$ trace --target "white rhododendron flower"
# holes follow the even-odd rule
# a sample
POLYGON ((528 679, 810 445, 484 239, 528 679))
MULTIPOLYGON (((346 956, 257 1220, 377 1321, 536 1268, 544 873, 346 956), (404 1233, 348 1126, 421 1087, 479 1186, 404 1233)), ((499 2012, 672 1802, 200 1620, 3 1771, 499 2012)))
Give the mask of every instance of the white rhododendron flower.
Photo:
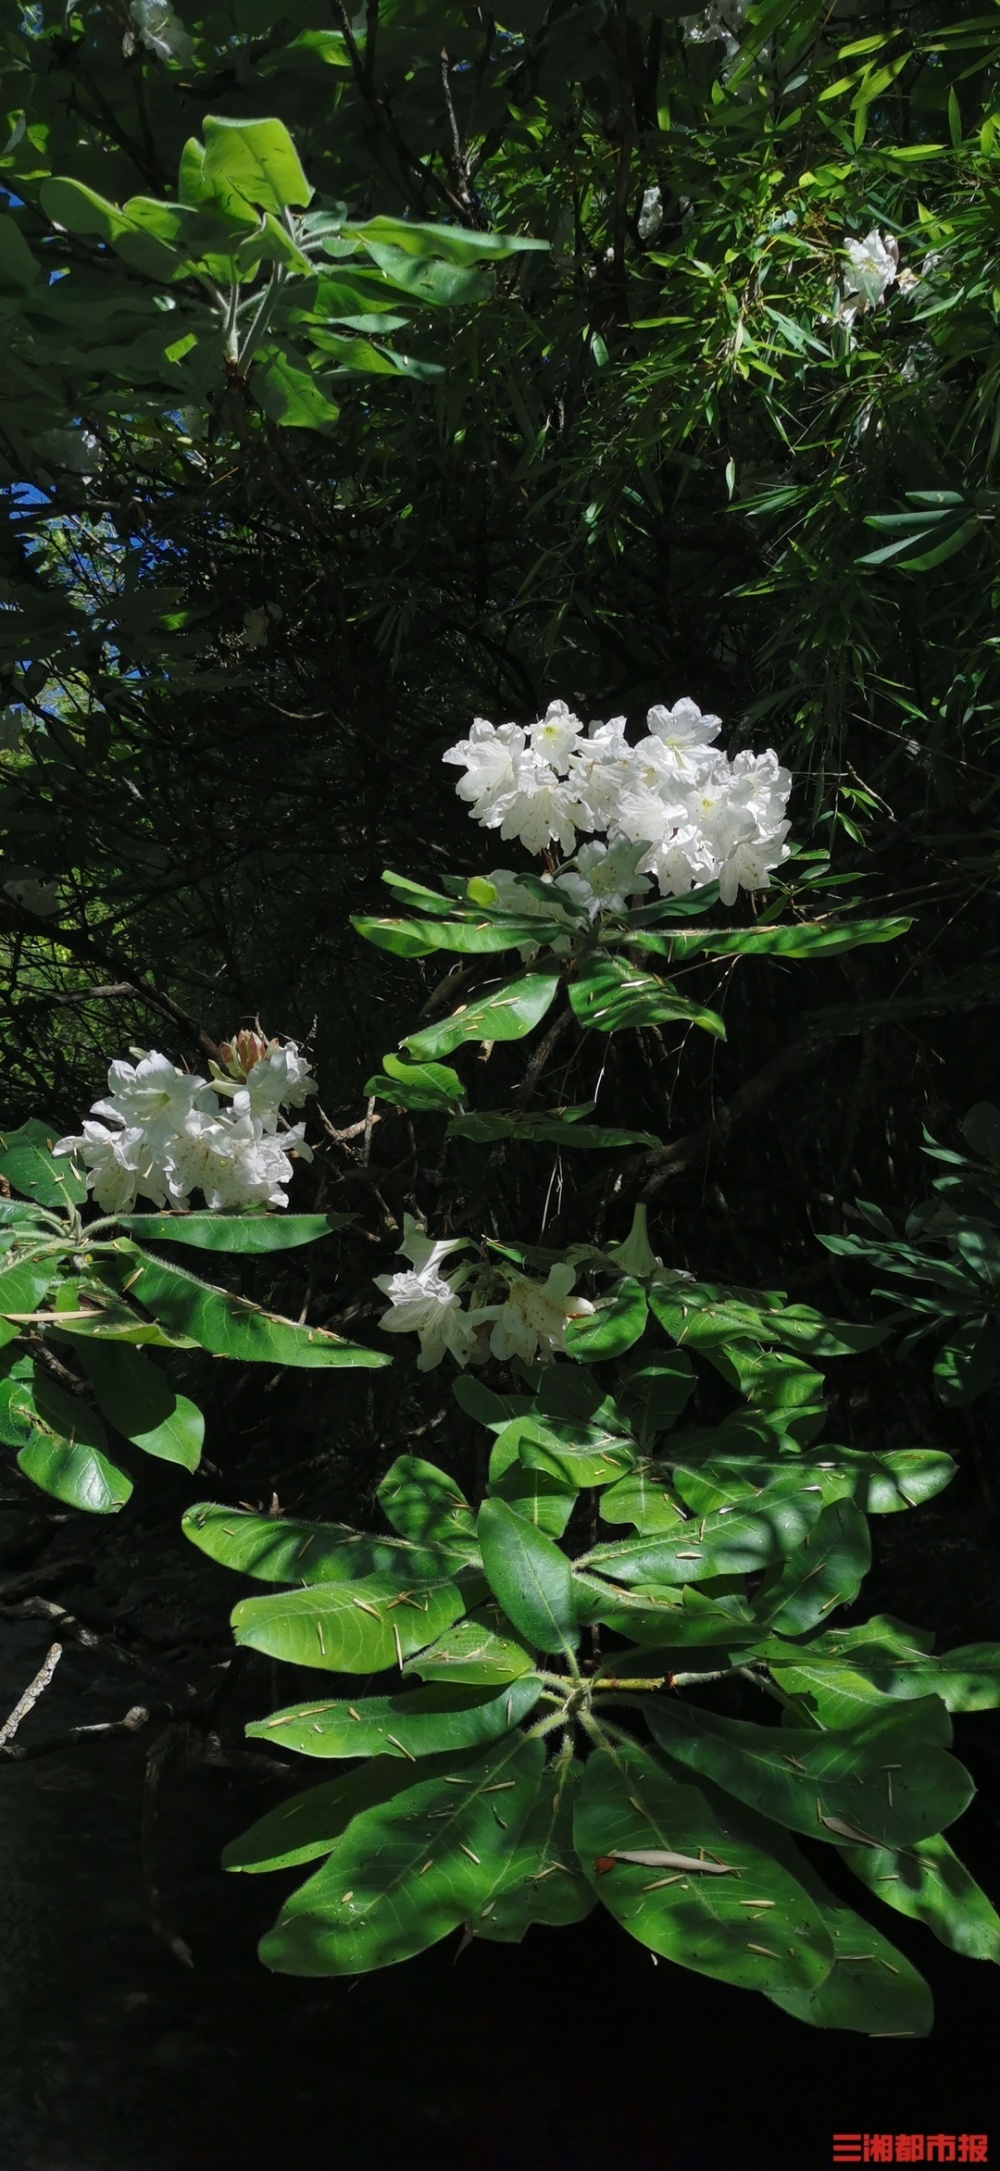
POLYGON ((878 307, 887 290, 897 280, 899 249, 895 237, 882 235, 874 228, 863 240, 848 239, 845 244, 848 262, 842 273, 842 283, 846 294, 858 296, 860 307, 878 307))
POLYGON ((169 1059, 153 1050, 133 1065, 123 1061, 112 1061, 108 1072, 109 1095, 93 1104, 93 1115, 113 1118, 126 1127, 137 1126, 155 1151, 182 1130, 187 1116, 192 1109, 215 1111, 218 1105, 206 1080, 179 1070, 169 1059))
POLYGON ((131 0, 130 13, 138 29, 141 43, 163 61, 174 59, 183 62, 189 61, 193 54, 192 42, 168 0, 131 0))
POLYGON ((644 190, 637 222, 638 237, 644 242, 654 238, 662 226, 664 216, 661 193, 658 184, 644 190))
POLYGON ((506 1298, 502 1304, 483 1308, 474 1318, 494 1320, 489 1339, 490 1352, 499 1360, 517 1356, 528 1363, 538 1355, 549 1358, 565 1349, 565 1330, 570 1319, 592 1313, 595 1306, 586 1298, 571 1295, 576 1272, 570 1264, 562 1263, 552 1266, 545 1284, 517 1274, 511 1275, 506 1298))
POLYGON ((453 1252, 467 1248, 465 1240, 436 1241, 427 1237, 411 1215, 404 1215, 404 1238, 398 1250, 411 1261, 411 1269, 375 1278, 375 1285, 390 1298, 391 1311, 382 1317, 382 1328, 389 1332, 417 1332, 420 1344, 418 1370, 435 1369, 448 1351, 460 1367, 471 1361, 477 1336, 477 1325, 463 1307, 456 1283, 466 1277, 462 1269, 452 1282, 440 1272, 441 1261, 453 1252))
POLYGON ((265 1041, 261 1035, 242 1034, 220 1051, 235 1074, 228 1078, 213 1064, 213 1082, 184 1071, 157 1051, 132 1051, 138 1062, 112 1061, 108 1074, 109 1095, 95 1103, 82 1132, 58 1141, 55 1154, 75 1154, 87 1171, 88 1186, 105 1214, 130 1213, 140 1196, 156 1206, 186 1207, 195 1191, 213 1211, 287 1205, 286 1185, 292 1174, 292 1155, 312 1159, 301 1124, 278 1131, 280 1108, 301 1106, 316 1086, 295 1042, 265 1041))
POLYGON ((75 1150, 88 1170, 88 1182, 97 1203, 106 1214, 130 1212, 140 1194, 156 1207, 165 1206, 167 1194, 163 1172, 155 1164, 141 1127, 132 1127, 113 1131, 101 1123, 85 1119, 81 1138, 63 1139, 52 1150, 57 1154, 75 1150))
POLYGON ((465 1264, 445 1276, 440 1264, 451 1252, 468 1248, 465 1240, 434 1241, 406 1214, 400 1252, 411 1261, 411 1269, 375 1278, 375 1285, 390 1299, 390 1309, 380 1321, 384 1332, 416 1332, 420 1341, 419 1370, 434 1369, 448 1352, 460 1368, 485 1361, 489 1354, 501 1359, 516 1355, 528 1363, 537 1357, 548 1358, 564 1349, 567 1322, 595 1310, 590 1300, 571 1294, 576 1272, 570 1263, 553 1266, 545 1282, 533 1281, 508 1267, 488 1270, 491 1281, 500 1270, 508 1285, 503 1301, 477 1305, 475 1289, 468 1309, 463 1304, 460 1292, 473 1271, 465 1264))
MULTIPOLYGON (((621 912, 655 880, 662 896, 676 896, 717 879, 724 904, 732 905, 738 890, 766 888, 771 872, 788 857, 786 807, 792 780, 772 750, 728 757, 718 743, 722 722, 685 696, 670 706, 656 704, 648 711, 646 734, 633 745, 626 736, 624 717, 590 725, 588 733, 564 702, 552 702, 540 722, 525 727, 476 719, 469 737, 449 748, 443 759, 467 770, 456 788, 477 821, 547 858, 553 884, 595 918, 600 911, 621 912), (550 853, 555 845, 570 864, 555 871, 550 853)), ((491 876, 504 909, 541 911, 501 885, 517 883, 514 875, 491 876)))

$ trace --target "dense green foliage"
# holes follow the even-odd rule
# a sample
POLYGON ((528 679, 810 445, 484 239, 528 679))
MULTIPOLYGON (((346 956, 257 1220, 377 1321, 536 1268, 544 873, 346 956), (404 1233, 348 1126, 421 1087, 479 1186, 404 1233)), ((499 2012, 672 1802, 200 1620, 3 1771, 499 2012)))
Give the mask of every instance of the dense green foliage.
POLYGON ((996 1085, 984 1030, 998 999, 994 478, 1000 443, 997 18, 861 0, 753 0, 733 32, 671 0, 514 0, 500 18, 450 0, 246 0, 179 18, 160 1, 0 8, 0 1435, 34 1484, 75 1507, 119 1511, 133 1448, 194 1471, 212 1392, 198 1352, 277 1368, 386 1365, 371 1294, 402 1230, 473 1254, 459 1271, 491 1320, 514 1305, 577 1306, 528 1360, 495 1334, 442 1410, 399 1350, 375 1388, 349 1525, 321 1479, 283 1517, 192 1505, 186 1528, 225 1567, 290 1588, 242 1599, 236 1638, 302 1668, 390 1677, 352 1702, 309 1687, 254 1731, 291 1751, 357 1760, 349 1775, 287 1803, 230 1850, 235 1867, 326 1858, 264 1941, 274 1966, 349 1974, 405 1957, 451 1931, 520 1939, 530 1922, 569 1922, 600 1901, 654 1952, 741 1986, 818 2025, 925 2033, 927 1986, 886 1940, 828 1890, 799 1841, 832 1847, 870 1892, 971 1956, 997 1958, 1000 1924, 944 1838, 972 1783, 948 1754, 949 1717, 999 1700, 996 1646, 966 1642, 935 1657, 930 1635, 887 1612, 843 1625, 872 1559, 868 1520, 934 1499, 991 1404, 996 1346, 996 1085), (473 713, 530 721, 556 696, 592 718, 689 695, 726 718, 728 746, 771 741, 793 773, 792 854, 768 892, 728 908, 706 887, 603 915, 596 926, 529 873, 520 847, 484 846, 470 881, 469 832, 439 763, 473 713), (233 1012, 311 1041, 323 1100, 287 1218, 205 1212, 84 1216, 84 1179, 51 1145, 101 1089, 109 1055, 152 1038, 187 1064, 218 1056, 233 1012), (874 236, 889 270, 878 293, 852 286, 850 245, 874 236), (922 1123, 947 1162, 930 1203, 895 1234, 923 1180, 922 1123), (518 861, 523 912, 500 900, 489 854, 518 861), (230 1253, 258 1302, 195 1271, 230 1253), (910 1384, 903 1432, 888 1363, 910 1384))

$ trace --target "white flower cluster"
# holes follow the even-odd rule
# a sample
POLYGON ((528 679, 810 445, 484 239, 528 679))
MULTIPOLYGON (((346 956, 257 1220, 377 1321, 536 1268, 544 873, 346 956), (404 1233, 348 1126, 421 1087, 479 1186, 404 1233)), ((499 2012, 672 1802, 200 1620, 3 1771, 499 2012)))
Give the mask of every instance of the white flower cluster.
POLYGON ((130 13, 138 29, 142 44, 164 62, 173 59, 187 64, 194 52, 192 42, 168 0, 131 0, 130 13))
MULTIPOLYGON (((584 845, 576 855, 576 871, 561 872, 556 883, 591 912, 621 909, 626 899, 648 889, 647 875, 654 877, 662 896, 682 895, 717 878, 723 903, 732 905, 738 890, 766 887, 770 871, 788 857, 785 809, 792 780, 771 749, 759 756, 743 751, 730 760, 714 743, 722 724, 685 697, 669 709, 659 704, 648 711, 646 735, 633 747, 626 738, 624 717, 585 727, 561 700, 551 703, 543 719, 526 728, 475 718, 468 738, 449 748, 442 759, 467 770, 456 789, 476 821, 542 855, 554 842, 566 854, 574 853, 578 832, 605 832, 609 842, 584 845)), ((514 877, 492 875, 495 887, 514 877)))
POLYGON ((213 1211, 288 1204, 282 1185, 292 1176, 291 1151, 311 1160, 302 1123, 278 1133, 279 1110, 302 1105, 316 1087, 295 1042, 266 1041, 260 1034, 242 1032, 220 1049, 228 1075, 212 1064, 212 1083, 180 1069, 161 1053, 135 1050, 137 1064, 113 1060, 108 1071, 109 1096, 95 1103, 80 1135, 63 1138, 53 1149, 56 1154, 74 1154, 84 1163, 96 1202, 108 1214, 131 1212, 140 1196, 157 1206, 186 1207, 197 1189, 213 1211))
POLYGON ((899 247, 895 237, 883 235, 873 228, 864 239, 847 238, 844 245, 847 261, 841 275, 841 293, 835 313, 835 321, 850 327, 859 313, 880 306, 889 287, 896 283, 898 276, 899 247))
POLYGON ((464 1239, 434 1242, 407 1213, 400 1253, 411 1262, 409 1269, 376 1278, 376 1286, 389 1297, 391 1308, 381 1321, 384 1332, 417 1332, 420 1345, 418 1369, 433 1370, 449 1351, 459 1368, 485 1362, 489 1354, 501 1360, 517 1356, 526 1362, 551 1357, 565 1348, 565 1329, 569 1320, 593 1312, 591 1301, 571 1294, 576 1273, 570 1264, 552 1266, 545 1283, 531 1280, 505 1265, 499 1268, 508 1284, 503 1302, 465 1308, 459 1293, 473 1270, 466 1264, 445 1277, 440 1264, 450 1253, 468 1248, 464 1239))

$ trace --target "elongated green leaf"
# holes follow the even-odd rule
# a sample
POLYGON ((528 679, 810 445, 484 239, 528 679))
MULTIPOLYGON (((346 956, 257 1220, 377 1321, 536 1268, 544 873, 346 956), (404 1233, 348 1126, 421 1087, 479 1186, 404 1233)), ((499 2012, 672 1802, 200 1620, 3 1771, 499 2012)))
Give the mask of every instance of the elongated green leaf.
POLYGON ((671 1589, 658 1584, 630 1586, 605 1583, 600 1577, 574 1570, 578 1616, 585 1622, 599 1621, 637 1644, 697 1649, 726 1644, 744 1648, 760 1644, 760 1630, 745 1599, 736 1594, 708 1595, 690 1586, 671 1589))
POLYGON ((500 1690, 437 1684, 388 1696, 329 1701, 315 1700, 285 1709, 247 1727, 247 1733, 308 1755, 335 1758, 371 1756, 382 1753, 412 1761, 430 1753, 463 1750, 500 1737, 527 1716, 538 1700, 540 1683, 528 1673, 500 1690))
POLYGON ((850 1500, 842 1500, 826 1506, 796 1552, 765 1577, 755 1596, 754 1606, 763 1622, 783 1635, 799 1635, 821 1622, 837 1607, 854 1599, 871 1564, 871 1545, 866 1518, 850 1500))
POLYGON ((572 1571, 568 1560, 556 1544, 502 1500, 491 1498, 483 1503, 476 1523, 485 1571, 495 1595, 517 1629, 544 1651, 564 1653, 574 1649, 580 1637, 574 1607, 572 1571))
POLYGON ((291 207, 307 207, 313 195, 291 138, 283 123, 277 119, 247 120, 207 115, 203 124, 205 153, 202 171, 204 184, 226 209, 231 198, 279 214, 291 207))
POLYGON ((836 953, 898 939, 910 929, 913 920, 902 917, 887 917, 879 920, 846 921, 831 925, 803 923, 750 928, 722 934, 711 930, 671 931, 670 940, 674 962, 698 953, 718 956, 746 954, 797 957, 836 953))
POLYGON ((540 1467, 522 1460, 520 1450, 522 1439, 533 1440, 539 1437, 536 1420, 530 1416, 512 1421, 499 1433, 490 1456, 488 1489, 490 1496, 502 1500, 540 1532, 552 1539, 561 1536, 576 1504, 576 1481, 543 1457, 540 1467))
POLYGON ((254 1214, 232 1215, 198 1211, 186 1213, 136 1214, 120 1217, 119 1225, 142 1242, 177 1243, 198 1248, 236 1254, 268 1253, 293 1248, 313 1242, 350 1224, 355 1216, 343 1214, 254 1214))
POLYGON ((449 1135, 462 1137, 480 1144, 490 1144, 506 1139, 552 1144, 571 1150, 612 1150, 632 1146, 656 1147, 661 1143, 653 1134, 585 1123, 571 1122, 566 1119, 511 1115, 495 1112, 473 1113, 455 1118, 449 1123, 449 1135))
POLYGON ((633 1937, 682 1967, 745 1987, 768 1991, 785 1986, 807 1994, 824 1980, 832 1964, 832 1947, 819 1906, 777 1860, 744 1841, 735 1822, 712 1808, 700 1788, 679 1781, 647 1751, 630 1743, 613 1752, 601 1751, 588 1759, 575 1819, 575 1838, 580 1859, 602 1903, 633 1937), (628 1851, 662 1853, 704 1862, 705 1870, 683 1870, 618 1859, 604 1872, 597 1865, 628 1851))
POLYGON ((456 1072, 446 1065, 431 1063, 408 1063, 391 1054, 383 1056, 383 1075, 376 1075, 367 1082, 364 1093, 410 1109, 449 1112, 462 1101, 464 1094, 462 1083, 456 1072))
POLYGON ((671 1471, 667 1465, 645 1461, 602 1494, 599 1509, 602 1520, 612 1524, 628 1523, 643 1533, 676 1532, 685 1524, 684 1512, 675 1499, 671 1487, 671 1471))
POLYGON ((478 1040, 503 1041, 521 1039, 537 1025, 550 1007, 559 984, 558 976, 553 974, 525 974, 516 980, 505 984, 460 1009, 442 1022, 409 1035, 402 1043, 417 1060, 433 1059, 450 1053, 464 1042, 478 1040))
POLYGON ((580 1024, 606 1033, 676 1021, 696 1025, 720 1038, 725 1038, 725 1026, 716 1013, 680 997, 670 984, 623 961, 599 952, 589 959, 569 985, 569 997, 580 1024))
POLYGON ((474 1761, 458 1759, 451 1773, 419 1776, 397 1796, 362 1812, 350 1823, 329 1861, 287 1903, 259 1949, 265 1965, 281 1972, 312 1975, 353 1975, 403 1960, 437 1942, 484 1907, 504 1873, 536 1797, 545 1757, 544 1743, 514 1735, 474 1761))
POLYGON ((344 224, 344 232, 363 240, 389 244, 418 258, 435 257, 466 267, 524 252, 548 250, 549 242, 524 236, 474 232, 462 227, 406 220, 380 215, 359 224, 344 224))
POLYGON ((645 1329, 648 1313, 646 1293, 640 1281, 630 1277, 622 1281, 607 1302, 602 1302, 593 1314, 570 1320, 567 1325, 565 1338, 568 1354, 584 1362, 598 1362, 622 1355, 639 1341, 645 1329))
POLYGON ((766 1993, 783 2011, 812 2026, 845 2029, 878 2037, 926 2037, 933 2026, 933 2001, 927 1984, 904 1955, 886 1939, 878 1929, 827 1894, 823 1909, 824 1925, 833 1945, 834 1963, 827 1977, 810 1994, 784 1987, 766 1993))
POLYGON ((548 1472, 561 1488, 603 1487, 610 1484, 629 1468, 634 1458, 630 1444, 607 1434, 598 1425, 560 1426, 555 1422, 526 1419, 518 1423, 517 1456, 527 1469, 548 1472))
POLYGON ((78 1358, 93 1388, 102 1414, 114 1428, 144 1452, 194 1471, 200 1461, 205 1429, 204 1417, 195 1404, 175 1389, 153 1361, 138 1350, 127 1346, 108 1348, 92 1340, 81 1345, 78 1358))
POLYGON ((27 1435, 17 1457, 20 1469, 41 1489, 68 1505, 93 1513, 115 1513, 130 1497, 133 1483, 106 1455, 107 1440, 99 1418, 84 1403, 62 1391, 36 1367, 32 1380, 12 1381, 5 1396, 6 1423, 27 1435))
POLYGON ((671 1585, 703 1582, 711 1576, 755 1573, 797 1549, 822 1511, 822 1493, 803 1484, 803 1474, 792 1471, 785 1486, 774 1485, 755 1505, 752 1513, 721 1511, 670 1529, 606 1542, 593 1547, 577 1564, 627 1585, 660 1582, 671 1585))
POLYGON ((927 1698, 900 1711, 880 1712, 848 1729, 822 1733, 791 1727, 766 1727, 674 1703, 651 1706, 647 1717, 655 1738, 670 1755, 778 1823, 833 1844, 855 1840, 897 1845, 941 1831, 965 1809, 974 1789, 966 1771, 946 1752, 952 1731, 947 1713, 937 1698, 927 1698))
POLYGON ((596 1895, 578 1863, 573 1840, 573 1816, 584 1768, 576 1759, 567 1764, 559 1760, 544 1773, 536 1799, 502 1875, 485 1906, 480 1907, 469 1923, 475 1936, 491 1942, 520 1943, 532 1923, 559 1926, 585 1918, 596 1904, 596 1895))
POLYGON ((424 1680, 484 1686, 507 1684, 533 1671, 537 1654, 524 1642, 498 1606, 490 1605, 477 1607, 404 1664, 403 1675, 415 1674, 424 1680))
MULTIPOLYGON (((349 1773, 300 1792, 272 1810, 224 1849, 222 1860, 226 1870, 256 1873, 293 1867, 329 1854, 353 1818, 369 1807, 399 1794, 408 1784, 410 1769, 390 1754, 373 1757, 349 1773)), ((425 1768, 430 1773, 448 1768, 449 1758, 427 1758, 425 1768)))
POLYGON ((479 1554, 475 1533, 475 1513, 452 1478, 436 1466, 417 1457, 405 1455, 398 1457, 379 1485, 376 1496, 391 1526, 407 1539, 423 1545, 443 1544, 472 1555, 479 1554))
POLYGON ((26 1195, 45 1207, 59 1207, 81 1203, 86 1196, 86 1180, 74 1159, 69 1155, 54 1157, 52 1150, 58 1135, 52 1127, 36 1119, 30 1119, 18 1129, 5 1131, 0 1137, 0 1174, 13 1189, 26 1195))
POLYGON ((903 1449, 874 1454, 840 1447, 828 1448, 813 1449, 806 1459, 809 1467, 842 1485, 860 1509, 868 1513, 894 1513, 904 1511, 935 1496, 949 1484, 957 1471, 953 1458, 940 1450, 903 1449))
POLYGON ((904 1702, 936 1695, 953 1713, 1000 1707, 1000 1644, 984 1643, 937 1654, 901 1643, 897 1636, 884 1637, 884 1623, 878 1618, 844 1632, 831 1631, 798 1648, 769 1640, 762 1648, 775 1677, 790 1693, 800 1697, 824 1727, 840 1727, 866 1717, 887 1700, 904 1702))
POLYGON ((496 1433, 502 1433, 513 1419, 528 1414, 533 1408, 532 1399, 526 1396, 500 1396, 472 1374, 462 1373, 451 1382, 453 1396, 464 1413, 496 1433))
POLYGON ((539 918, 525 918, 519 922, 514 916, 498 915, 458 920, 427 919, 422 921, 354 916, 351 922, 357 933, 377 947, 403 957, 420 957, 439 950, 469 955, 496 953, 528 945, 545 946, 567 933, 567 922, 561 918, 548 923, 539 918))
MULTIPOLYGON (((236 1641, 291 1663, 347 1673, 376 1673, 397 1664, 436 1638, 466 1611, 467 1593, 446 1573, 435 1584, 425 1580, 401 1590, 398 1576, 383 1572, 357 1581, 322 1584, 241 1601, 230 1616, 236 1641)), ((483 1594, 481 1581, 474 1597, 483 1594)))
POLYGON ((173 1331, 181 1331, 215 1354, 236 1359, 308 1368, 336 1366, 382 1367, 392 1360, 377 1352, 351 1343, 325 1329, 298 1324, 268 1312, 242 1298, 204 1284, 182 1267, 165 1265, 126 1240, 131 1267, 127 1277, 127 1293, 173 1331))
POLYGON ((373 1574, 394 1575, 401 1590, 422 1582, 434 1583, 446 1572, 457 1572, 463 1564, 464 1550, 444 1545, 416 1546, 406 1539, 359 1532, 350 1525, 321 1523, 257 1514, 205 1501, 187 1509, 183 1521, 184 1534, 210 1558, 240 1574, 271 1582, 303 1585, 355 1581, 373 1574))
POLYGON ((853 1872, 874 1895, 895 1911, 923 1923, 941 1943, 966 1957, 1000 1962, 1000 1916, 941 1833, 896 1849, 843 1846, 842 1851, 853 1872))

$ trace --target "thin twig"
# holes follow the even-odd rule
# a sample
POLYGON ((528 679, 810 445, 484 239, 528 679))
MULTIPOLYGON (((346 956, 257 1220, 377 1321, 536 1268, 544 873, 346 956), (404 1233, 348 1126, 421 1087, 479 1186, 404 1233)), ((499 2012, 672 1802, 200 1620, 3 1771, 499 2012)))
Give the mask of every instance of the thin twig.
POLYGON ((50 1683, 63 1650, 62 1644, 56 1642, 50 1648, 42 1665, 0 1730, 0 1748, 6 1748, 17 1731, 22 1721, 32 1709, 50 1683))

